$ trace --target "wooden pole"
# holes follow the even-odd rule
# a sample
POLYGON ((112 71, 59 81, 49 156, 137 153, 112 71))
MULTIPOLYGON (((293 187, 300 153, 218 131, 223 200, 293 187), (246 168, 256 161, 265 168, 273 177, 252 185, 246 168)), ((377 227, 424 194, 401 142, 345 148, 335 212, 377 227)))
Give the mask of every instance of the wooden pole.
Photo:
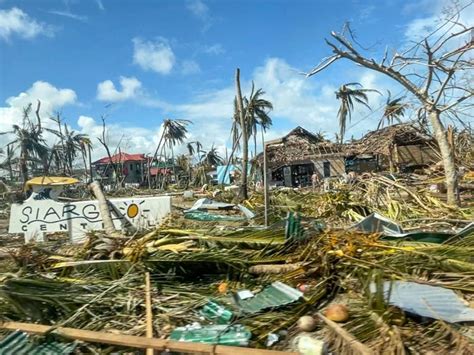
MULTIPOLYGON (((152 311, 151 301, 150 280, 150 273, 146 271, 145 280, 145 290, 146 312, 146 337, 149 338, 153 338, 153 334, 152 311)), ((146 351, 146 355, 152 355, 155 353, 154 352, 153 348, 147 348, 146 351)))
POLYGON ((17 330, 29 333, 41 335, 50 332, 69 339, 80 340, 87 342, 95 343, 108 344, 130 348, 137 348, 142 349, 151 348, 163 351, 167 349, 173 352, 177 352, 191 354, 233 355, 237 354, 244 355, 299 355, 295 352, 287 352, 249 348, 199 343, 172 341, 164 339, 150 338, 120 334, 116 334, 62 327, 57 327, 30 323, 10 322, 0 323, 0 329, 15 331, 17 330))
POLYGON ((268 227, 268 191, 267 170, 267 161, 266 150, 266 146, 264 138, 263 127, 262 130, 262 135, 263 155, 263 170, 264 190, 264 219, 265 227, 268 227))

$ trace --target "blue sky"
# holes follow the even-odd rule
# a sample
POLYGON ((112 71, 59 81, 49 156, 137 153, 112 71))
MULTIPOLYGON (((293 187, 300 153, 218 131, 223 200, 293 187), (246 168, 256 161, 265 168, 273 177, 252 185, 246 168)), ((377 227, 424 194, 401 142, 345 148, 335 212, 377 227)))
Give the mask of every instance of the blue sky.
MULTIPOLYGON (((266 91, 275 108, 272 114, 274 126, 266 138, 276 138, 299 124, 312 131, 324 131, 330 139, 338 129, 336 113, 338 105, 334 92, 340 84, 356 81, 384 92, 389 88, 394 93, 400 92, 401 88, 384 78, 346 62, 340 62, 314 77, 307 79, 298 72, 310 69, 331 52, 324 42, 332 30, 340 30, 345 21, 350 21, 359 41, 368 47, 372 56, 378 56, 385 47, 396 48, 404 46, 412 35, 425 31, 441 12, 443 0, 383 0, 373 1, 351 0, 314 1, 304 0, 134 0, 36 0, 22 1, 0 0, 0 132, 5 130, 20 119, 21 108, 29 102, 41 98, 44 118, 59 110, 72 129, 89 134, 95 143, 101 131, 100 116, 106 114, 109 142, 114 149, 120 142, 123 151, 150 153, 156 143, 162 118, 191 119, 194 123, 190 128, 190 140, 199 139, 207 148, 214 144, 222 150, 229 145, 235 67, 241 67, 244 93, 248 93, 252 80, 266 91)), ((381 112, 361 109, 356 112, 346 135, 358 137, 377 125, 381 112)), ((371 106, 376 110, 386 99, 375 94, 370 96, 371 106)), ((103 153, 98 146, 94 154, 99 156, 103 153)), ((0 137, 0 145, 4 144, 8 137, 0 137)), ((473 19, 471 7, 468 19, 473 19)))

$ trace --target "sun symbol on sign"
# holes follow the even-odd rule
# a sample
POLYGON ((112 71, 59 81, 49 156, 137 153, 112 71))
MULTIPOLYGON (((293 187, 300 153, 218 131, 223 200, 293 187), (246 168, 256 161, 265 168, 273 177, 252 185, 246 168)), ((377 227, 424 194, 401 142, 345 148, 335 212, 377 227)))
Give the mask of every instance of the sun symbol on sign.
MULTIPOLYGON (((137 203, 133 201, 124 201, 124 206, 120 206, 119 209, 125 212, 127 217, 132 219, 138 216, 140 212, 140 205, 141 205, 146 201, 142 201, 138 203, 137 203)), ((149 210, 143 210, 143 212, 147 212, 149 210)))

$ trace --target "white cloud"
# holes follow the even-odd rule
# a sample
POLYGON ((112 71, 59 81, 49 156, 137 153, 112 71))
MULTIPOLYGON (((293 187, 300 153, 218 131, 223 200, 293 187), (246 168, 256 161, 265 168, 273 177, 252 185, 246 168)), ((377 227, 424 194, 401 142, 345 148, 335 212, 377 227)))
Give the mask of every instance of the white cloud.
POLYGON ((205 20, 209 17, 209 9, 208 7, 203 1, 199 0, 189 0, 186 6, 189 11, 195 16, 200 19, 205 20))
POLYGON ((184 60, 181 64, 181 68, 182 74, 186 75, 191 74, 195 74, 200 72, 201 70, 199 65, 196 61, 192 60, 184 60))
MULTIPOLYGON (((338 132, 337 114, 339 103, 335 96, 335 91, 342 82, 337 85, 321 84, 316 77, 308 79, 301 75, 285 61, 279 58, 270 58, 261 66, 256 68, 248 80, 242 74, 242 89, 245 96, 250 92, 251 80, 255 82, 256 88, 262 88, 266 92, 265 97, 273 103, 274 109, 270 115, 273 119, 275 126, 295 126, 300 125, 311 131, 322 131, 328 133, 328 138, 334 138, 334 133, 338 132)), ((212 131, 216 144, 224 146, 229 144, 229 136, 235 91, 233 83, 224 88, 197 95, 191 103, 171 106, 171 113, 180 118, 191 119, 194 123, 191 130, 196 139, 202 138, 204 142, 209 142, 208 132, 212 131)), ((382 81, 382 76, 363 69, 353 72, 352 76, 347 78, 347 82, 359 81, 365 88, 377 89, 383 93, 389 88, 394 95, 398 90, 388 81, 382 81)), ((347 133, 348 137, 353 134, 359 136, 368 130, 376 127, 381 112, 376 111, 367 118, 363 120, 363 124, 355 124, 362 118, 370 114, 369 110, 359 106, 353 114, 351 126, 347 133)), ((369 104, 374 109, 379 108, 384 101, 384 97, 376 93, 369 93, 369 104)), ((275 132, 273 128, 268 133, 270 137, 274 137, 275 132)), ((282 132, 279 128, 278 134, 282 132)))
POLYGON ((9 40, 11 36, 16 36, 27 39, 31 39, 41 35, 51 36, 53 33, 51 26, 38 22, 20 9, 15 7, 8 10, 4 9, 0 9, 0 39, 9 40))
MULTIPOLYGON (((23 114, 23 110, 30 102, 35 109, 37 101, 41 100, 41 108, 40 115, 43 119, 43 125, 47 127, 52 125, 52 121, 46 118, 64 106, 77 103, 77 94, 71 89, 59 89, 47 82, 37 81, 27 90, 21 93, 17 96, 10 97, 6 101, 7 106, 0 107, 0 132, 10 131, 13 124, 21 125, 23 114)), ((4 145, 8 142, 10 137, 6 135, 0 135, 0 146, 4 145)), ((51 135, 46 138, 50 139, 51 135)))
POLYGON ((127 100, 136 98, 140 93, 142 85, 140 81, 134 77, 126 77, 120 76, 120 82, 121 90, 117 90, 114 84, 111 80, 106 80, 98 84, 97 89, 97 99, 102 101, 115 102, 127 100))
POLYGON ((105 10, 105 8, 103 4, 102 0, 96 0, 96 3, 99 9, 103 11, 105 10))
MULTIPOLYGON (((124 121, 119 124, 106 119, 106 136, 107 144, 112 153, 118 150, 119 145, 122 152, 135 153, 153 154, 158 142, 160 128, 159 126, 153 129, 133 126, 126 127, 124 121)), ((80 116, 77 121, 80 133, 86 134, 92 139, 94 149, 92 150, 93 160, 98 160, 106 155, 106 151, 98 141, 97 138, 102 136, 102 122, 91 117, 87 116, 80 116)))
POLYGON ((139 65, 142 69, 154 71, 161 74, 166 74, 170 73, 175 63, 175 56, 171 48, 166 40, 160 37, 157 41, 145 41, 139 38, 133 38, 134 50, 133 59, 135 64, 139 65))
POLYGON ((42 103, 43 111, 52 112, 53 110, 69 104, 74 104, 77 100, 77 96, 73 89, 59 89, 47 82, 41 81, 37 81, 25 92, 21 93, 17 96, 11 97, 6 100, 6 103, 11 107, 25 107, 28 103, 40 100, 42 103))
MULTIPOLYGON (((462 9, 458 22, 469 27, 474 23, 474 3, 470 0, 460 0, 456 6, 454 2, 450 3, 442 0, 420 0, 419 2, 415 2, 404 7, 403 11, 408 14, 416 13, 419 16, 412 20, 406 25, 405 36, 406 40, 411 41, 418 41, 428 35, 444 22, 446 18, 452 16, 456 8, 462 9), (424 13, 424 16, 420 16, 419 13, 424 13)), ((433 39, 442 34, 452 26, 446 26, 435 34, 433 39)), ((455 26, 448 32, 453 33, 461 29, 459 26, 455 26)), ((453 43, 452 46, 457 46, 462 43, 453 43)), ((465 38, 459 40, 466 42, 465 38)))
POLYGON ((224 47, 220 44, 213 44, 215 45, 205 46, 204 46, 202 50, 204 53, 213 55, 217 55, 225 53, 225 51, 224 47))
POLYGON ((69 18, 80 21, 87 21, 88 17, 87 16, 75 14, 69 11, 55 10, 51 10, 47 12, 54 15, 56 15, 69 18))
POLYGON ((209 8, 202 0, 188 0, 187 3, 186 8, 190 11, 193 16, 200 20, 203 25, 202 30, 205 33, 212 25, 215 19, 211 15, 209 8))

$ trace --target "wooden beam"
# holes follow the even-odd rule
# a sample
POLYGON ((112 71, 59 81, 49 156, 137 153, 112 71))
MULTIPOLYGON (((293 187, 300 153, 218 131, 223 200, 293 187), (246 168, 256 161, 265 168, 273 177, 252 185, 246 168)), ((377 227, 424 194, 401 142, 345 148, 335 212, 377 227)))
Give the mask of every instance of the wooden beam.
POLYGON ((249 348, 198 343, 173 341, 164 339, 149 338, 138 336, 124 335, 62 327, 57 327, 30 323, 10 322, 0 323, 0 328, 13 331, 18 330, 29 333, 38 334, 44 334, 49 331, 66 338, 76 340, 80 340, 86 342, 107 344, 119 346, 144 349, 151 348, 163 351, 167 349, 171 351, 192 354, 202 354, 233 355, 237 354, 246 355, 299 355, 295 352, 287 352, 249 348))
MULTIPOLYGON (((149 338, 153 338, 153 329, 152 312, 150 282, 150 273, 146 271, 145 280, 145 291, 146 313, 146 337, 149 338)), ((147 348, 146 351, 146 355, 153 355, 154 351, 152 348, 147 348)))

